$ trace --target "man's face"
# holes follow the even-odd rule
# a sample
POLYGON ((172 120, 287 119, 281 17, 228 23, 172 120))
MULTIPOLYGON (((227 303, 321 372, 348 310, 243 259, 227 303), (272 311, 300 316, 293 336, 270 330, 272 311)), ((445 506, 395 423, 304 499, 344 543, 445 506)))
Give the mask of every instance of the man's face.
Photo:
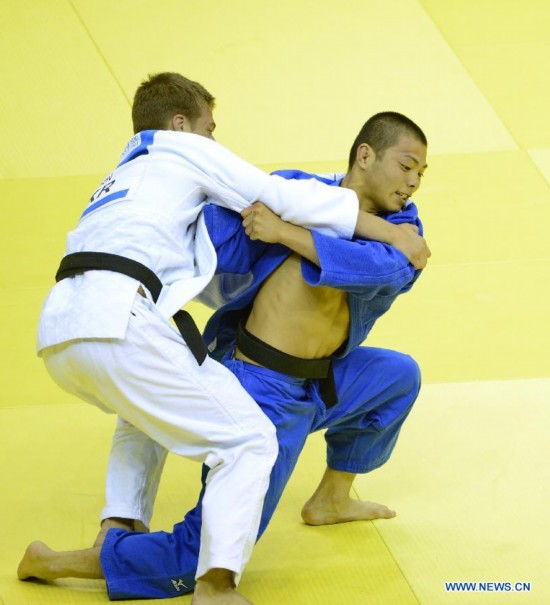
POLYGON ((192 123, 187 120, 184 124, 183 131, 200 135, 214 140, 213 133, 216 127, 213 116, 213 113, 211 107, 205 104, 203 107, 201 115, 192 123))
POLYGON ((388 148, 378 157, 370 150, 372 155, 364 172, 364 191, 371 207, 365 210, 381 214, 391 213, 400 211, 405 205, 409 197, 420 187, 421 179, 427 167, 426 160, 427 149, 423 143, 407 135, 402 135, 394 146, 388 148))

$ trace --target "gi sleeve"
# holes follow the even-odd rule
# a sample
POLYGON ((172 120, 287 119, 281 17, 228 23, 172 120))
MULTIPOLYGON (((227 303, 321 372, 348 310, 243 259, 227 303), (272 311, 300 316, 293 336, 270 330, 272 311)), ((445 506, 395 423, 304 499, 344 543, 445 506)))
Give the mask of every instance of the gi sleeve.
MULTIPOLYGON (((314 228, 323 233, 350 239, 353 235, 357 222, 359 207, 357 195, 349 189, 329 186, 314 179, 304 180, 288 180, 275 175, 270 175, 243 160, 213 140, 193 134, 177 133, 180 150, 185 159, 203 174, 203 191, 217 203, 238 212, 256 201, 261 201, 284 220, 308 228, 314 228)), ((170 137, 170 143, 175 143, 174 133, 164 132, 158 134, 160 140, 170 137)))
POLYGON ((320 263, 320 268, 306 260, 302 260, 302 274, 307 283, 314 286, 327 286, 348 291, 368 300, 378 296, 392 296, 409 290, 419 274, 400 251, 389 245, 371 241, 357 240, 349 241, 328 237, 313 230, 313 236, 320 263))

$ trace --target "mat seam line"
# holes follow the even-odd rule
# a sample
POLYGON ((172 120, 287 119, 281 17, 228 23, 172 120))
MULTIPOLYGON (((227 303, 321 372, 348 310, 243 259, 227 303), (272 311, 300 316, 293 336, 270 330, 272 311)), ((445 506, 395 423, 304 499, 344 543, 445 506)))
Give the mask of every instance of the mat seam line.
POLYGON ((373 522, 373 526, 375 530, 387 551, 389 555, 394 562, 398 569, 402 577, 406 583, 418 605, 421 603, 416 592, 410 582, 402 567, 398 562, 381 533, 378 529, 375 523, 373 522))
POLYGON ((77 18, 80 22, 87 36, 93 45, 102 61, 111 75, 129 106, 131 106, 131 101, 114 71, 103 52, 101 50, 98 44, 95 40, 86 24, 78 11, 74 5, 73 0, 69 0, 70 5, 77 18))
MULTIPOLYGON (((402 577, 406 583, 418 605, 420 605, 419 599, 416 593, 404 572, 404 571, 396 559, 373 520, 372 525, 375 531, 379 537, 383 544, 386 550, 390 557, 397 567, 402 577)), ((352 486, 352 490, 356 497, 361 501, 361 498, 355 486, 352 486)))

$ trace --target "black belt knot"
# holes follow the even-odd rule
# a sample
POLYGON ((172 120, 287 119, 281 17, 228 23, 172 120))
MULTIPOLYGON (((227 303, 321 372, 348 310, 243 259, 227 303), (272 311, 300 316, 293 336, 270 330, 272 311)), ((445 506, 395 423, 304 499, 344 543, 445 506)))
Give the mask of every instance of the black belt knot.
MULTIPOLYGON (((56 275, 56 282, 90 270, 107 270, 123 274, 135 279, 148 289, 155 303, 159 297, 163 286, 161 281, 155 273, 143 264, 131 259, 117 255, 100 252, 80 252, 66 255, 62 260, 56 275)), ((207 356, 207 349, 201 334, 192 317, 187 311, 180 310, 172 317, 183 338, 200 366, 207 356)))

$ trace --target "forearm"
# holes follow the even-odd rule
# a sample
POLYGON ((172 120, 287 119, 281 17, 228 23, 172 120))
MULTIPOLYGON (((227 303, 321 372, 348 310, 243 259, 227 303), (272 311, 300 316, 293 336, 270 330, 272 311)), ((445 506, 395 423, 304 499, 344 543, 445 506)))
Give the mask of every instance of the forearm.
POLYGON ((279 242, 304 258, 310 261, 317 266, 320 267, 320 263, 313 237, 310 231, 304 228, 288 223, 286 223, 282 231, 279 242))
POLYGON ((280 177, 272 176, 271 180, 258 199, 285 221, 310 229, 315 229, 327 234, 351 240, 356 225, 359 212, 357 194, 351 190, 345 188, 328 186, 314 179, 302 180, 286 180, 280 177))
POLYGON ((309 263, 303 265, 302 272, 305 281, 311 285, 332 287, 352 292, 363 298, 372 298, 378 294, 392 295, 400 291, 414 279, 415 271, 404 255, 392 246, 378 242, 362 240, 349 241, 325 236, 317 232, 312 232, 313 237, 320 264, 319 268, 309 263))
POLYGON ((377 216, 360 210, 354 236, 363 239, 376 241, 393 245, 398 235, 398 228, 391 223, 377 216))

